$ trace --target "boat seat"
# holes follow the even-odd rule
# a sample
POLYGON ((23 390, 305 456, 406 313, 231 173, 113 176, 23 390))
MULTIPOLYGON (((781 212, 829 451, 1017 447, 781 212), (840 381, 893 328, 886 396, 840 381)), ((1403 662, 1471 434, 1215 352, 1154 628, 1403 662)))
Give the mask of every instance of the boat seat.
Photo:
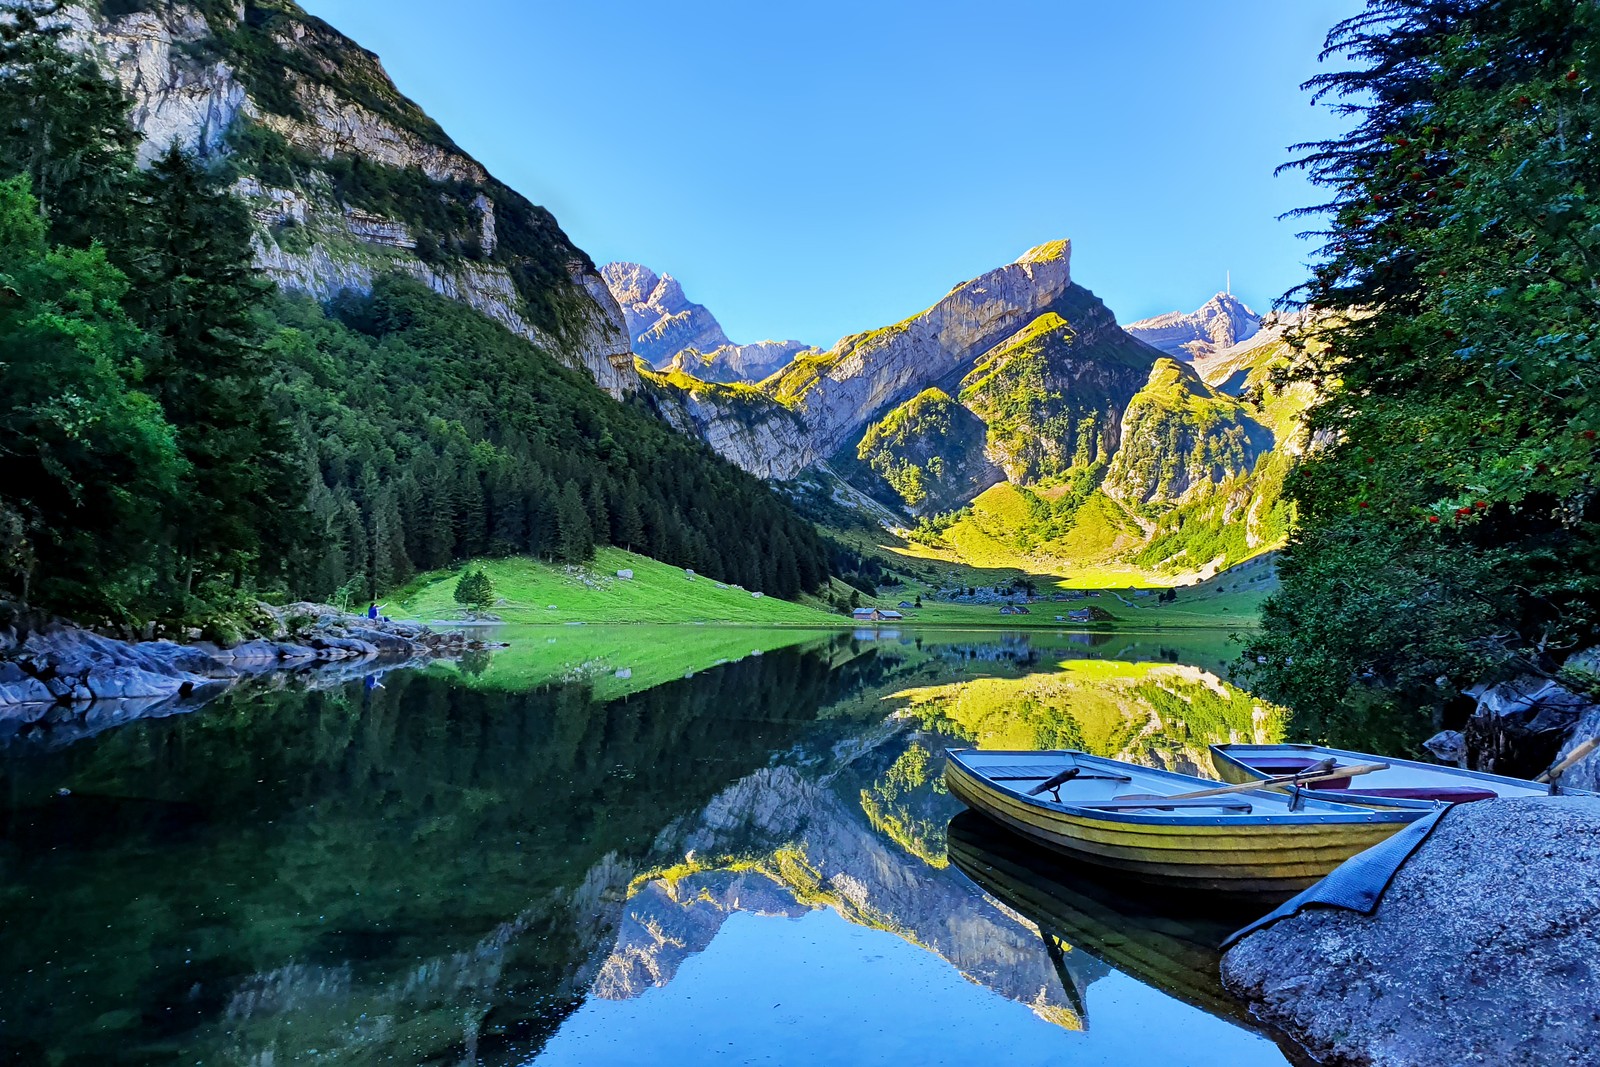
POLYGON ((1107 801, 1073 802, 1073 806, 1109 811, 1146 809, 1167 810, 1198 808, 1216 808, 1247 813, 1252 810, 1251 802, 1229 797, 1213 798, 1158 798, 1154 799, 1134 798, 1118 798, 1107 801))
MULTIPOLYGON (((992 781, 1039 781, 1046 780, 1065 769, 1061 764, 1045 766, 1008 765, 982 769, 978 773, 992 781)), ((1094 779, 1116 781, 1132 781, 1129 776, 1117 774, 1084 772, 1077 775, 1074 780, 1094 779)))
POLYGON ((1431 787, 1364 788, 1358 787, 1342 788, 1328 791, 1347 793, 1353 797, 1358 796, 1382 798, 1428 800, 1455 803, 1465 803, 1498 798, 1499 794, 1490 789, 1461 786, 1431 787))
MULTIPOLYGON (((1305 757, 1287 756, 1266 756, 1262 757, 1242 759, 1245 765, 1268 777, 1278 777, 1296 774, 1316 766, 1320 760, 1305 757)), ((1330 778, 1314 783, 1311 787, 1323 790, 1339 790, 1347 788, 1352 781, 1349 777, 1330 778)))

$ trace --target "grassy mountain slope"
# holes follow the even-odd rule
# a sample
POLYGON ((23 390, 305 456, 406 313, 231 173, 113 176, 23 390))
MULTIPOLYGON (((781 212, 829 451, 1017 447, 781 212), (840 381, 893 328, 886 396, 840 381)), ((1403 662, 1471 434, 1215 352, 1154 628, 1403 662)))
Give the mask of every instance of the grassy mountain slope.
POLYGON ((1163 357, 1152 367, 1147 385, 1133 399, 1125 410, 1123 440, 1106 474, 1105 492, 1133 507, 1150 506, 1161 507, 1209 492, 1212 488, 1251 471, 1258 457, 1273 445, 1271 433, 1254 419, 1245 405, 1207 386, 1191 367, 1163 357))
POLYGON ((1004 476, 985 454, 986 436, 984 422, 940 389, 930 388, 890 412, 869 428, 853 451, 842 452, 833 465, 857 484, 878 490, 873 495, 890 499, 914 515, 955 509, 1004 476))
MULTIPOLYGON (((467 566, 483 569, 491 578, 499 602, 490 611, 507 622, 524 624, 725 622, 758 625, 837 626, 840 617, 804 605, 765 596, 757 598, 751 592, 702 575, 690 580, 684 570, 617 548, 603 548, 590 563, 565 565, 543 563, 525 558, 478 561, 467 566), (616 577, 622 569, 634 572, 631 580, 616 577)), ((461 618, 464 612, 452 595, 465 566, 428 573, 412 583, 413 590, 387 612, 428 621, 461 618)))

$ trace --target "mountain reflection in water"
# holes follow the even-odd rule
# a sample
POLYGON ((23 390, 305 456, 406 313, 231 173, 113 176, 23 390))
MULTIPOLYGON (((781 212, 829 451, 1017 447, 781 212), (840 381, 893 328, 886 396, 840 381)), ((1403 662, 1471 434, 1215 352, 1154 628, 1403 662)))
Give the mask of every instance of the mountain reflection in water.
POLYGON ((1004 886, 972 865, 972 841, 939 779, 946 745, 1060 741, 1171 766, 1193 765, 1210 741, 1270 738, 1278 720, 1213 674, 1223 647, 1124 636, 1087 646, 1072 636, 900 633, 897 637, 638 628, 510 634, 512 649, 493 658, 323 689, 245 688, 190 712, 67 737, 18 732, 0 753, 0 1060, 24 1063, 432 1063, 625 1062, 712 1040, 732 1061, 817 1062, 911 1040, 921 1061, 952 1061, 961 1047, 1017 1050, 1011 1061, 1162 1063, 1149 1019, 1210 1037, 1205 1063, 1283 1063, 1275 1046, 1245 1029, 1230 1003, 1157 982, 1004 886), (708 992, 755 996, 777 987, 797 1014, 758 1015, 708 992))

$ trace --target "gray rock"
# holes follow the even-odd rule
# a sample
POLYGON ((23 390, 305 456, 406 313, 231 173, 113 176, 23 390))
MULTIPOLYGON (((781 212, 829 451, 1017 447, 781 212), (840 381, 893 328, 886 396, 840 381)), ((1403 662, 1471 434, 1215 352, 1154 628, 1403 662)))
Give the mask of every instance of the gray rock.
POLYGON ((24 671, 15 663, 0 661, 0 707, 47 704, 53 703, 56 698, 45 684, 24 671))
POLYGON ((1467 752, 1466 739, 1460 731, 1446 730, 1438 733, 1423 743, 1423 747, 1441 762, 1464 766, 1467 752))
POLYGON ((338 659, 374 657, 378 654, 378 649, 373 645, 360 639, 329 636, 316 636, 307 643, 319 653, 319 658, 338 659))
POLYGON ((1475 768, 1530 778, 1547 767, 1580 720, 1598 709, 1591 698, 1545 678, 1525 676, 1495 686, 1478 686, 1467 694, 1477 699, 1477 708, 1464 729, 1475 768))
POLYGON ((1316 1056, 1344 1064, 1397 1067, 1480 1064, 1498 1067, 1577 1067, 1594 1063, 1600 1035, 1596 990, 1600 983, 1600 825, 1600 798, 1542 797, 1474 803, 1455 808, 1397 875, 1373 916, 1332 909, 1310 910, 1246 937, 1224 956, 1222 978, 1231 991, 1249 1001, 1257 1015, 1300 1040, 1316 1056))
POLYGON ((228 661, 237 665, 254 666, 272 664, 276 663, 280 657, 278 647, 271 642, 263 640, 254 640, 241 644, 224 654, 228 661))
POLYGON ((45 684, 55 701, 68 703, 93 700, 92 694, 79 678, 68 676, 45 679, 45 684))
POLYGON ((129 666, 92 667, 85 675, 81 683, 95 701, 171 697, 192 689, 194 681, 166 674, 158 674, 129 666))
POLYGON ((279 642, 274 644, 274 648, 280 660, 291 663, 313 661, 318 658, 317 650, 305 645, 279 642))
MULTIPOLYGON (((1558 783, 1562 788, 1600 792, 1600 748, 1564 771, 1558 783)), ((1551 763, 1552 767, 1566 758, 1575 749, 1586 742, 1600 737, 1600 709, 1596 709, 1580 720, 1567 741, 1557 752, 1551 763)))
POLYGON ((1219 293, 1205 305, 1191 313, 1173 312, 1131 323, 1124 328, 1129 334, 1178 359, 1192 360, 1241 343, 1255 336, 1262 326, 1261 317, 1229 293, 1219 293))
POLYGON ((1563 665, 1563 669, 1578 676, 1582 683, 1600 683, 1600 646, 1579 651, 1569 656, 1563 665))
POLYGON ((360 628, 352 628, 349 632, 349 638, 373 647, 377 653, 384 655, 409 655, 417 651, 414 642, 409 639, 382 629, 360 628))

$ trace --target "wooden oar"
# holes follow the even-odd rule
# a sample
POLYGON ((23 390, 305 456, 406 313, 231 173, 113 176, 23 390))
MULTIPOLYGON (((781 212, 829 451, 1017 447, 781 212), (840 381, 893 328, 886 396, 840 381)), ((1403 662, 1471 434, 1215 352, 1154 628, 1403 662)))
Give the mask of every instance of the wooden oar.
POLYGON ((1329 771, 1309 774, 1305 772, 1294 775, 1287 775, 1250 782, 1167 796, 1145 794, 1117 797, 1116 800, 1190 800, 1251 791, 1281 785, 1296 785, 1331 779, 1353 777, 1388 769, 1390 765, 1384 762, 1339 768, 1329 771))
POLYGON ((1595 738, 1587 741, 1577 747, 1561 762, 1532 780, 1537 783, 1552 783, 1558 780, 1565 771, 1575 764, 1579 762, 1600 746, 1600 738, 1595 738))

